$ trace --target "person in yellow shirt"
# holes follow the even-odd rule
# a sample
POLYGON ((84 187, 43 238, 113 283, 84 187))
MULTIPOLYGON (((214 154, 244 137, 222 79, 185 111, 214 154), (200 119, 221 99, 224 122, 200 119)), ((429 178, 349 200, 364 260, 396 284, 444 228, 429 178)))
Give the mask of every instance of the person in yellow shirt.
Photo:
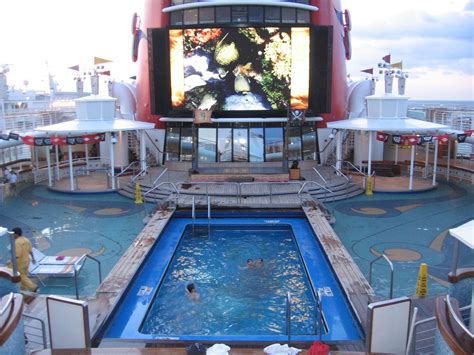
POLYGON ((38 290, 38 286, 28 277, 28 272, 30 261, 29 256, 31 255, 33 263, 36 263, 34 256, 32 252, 32 244, 26 237, 22 236, 22 229, 18 227, 11 229, 14 234, 15 241, 16 257, 18 270, 20 274, 21 280, 21 289, 35 292, 38 290))

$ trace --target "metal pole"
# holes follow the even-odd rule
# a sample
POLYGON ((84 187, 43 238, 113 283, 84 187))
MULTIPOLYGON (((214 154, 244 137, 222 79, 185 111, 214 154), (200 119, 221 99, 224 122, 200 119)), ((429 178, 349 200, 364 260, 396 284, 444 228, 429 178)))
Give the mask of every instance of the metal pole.
POLYGON ((369 131, 368 154, 368 176, 371 176, 372 174, 371 168, 372 150, 372 133, 373 132, 369 131))
POLYGON ((140 168, 142 171, 146 169, 147 168, 146 153, 146 140, 145 131, 143 130, 141 131, 140 132, 140 168))
POLYGON ((51 168, 50 153, 49 146, 45 146, 45 151, 47 163, 48 179, 48 186, 50 186, 51 187, 53 185, 52 180, 52 173, 51 168))
POLYGON ((448 139, 448 157, 447 164, 446 177, 447 181, 449 181, 450 173, 450 164, 451 146, 451 141, 452 140, 448 139))
POLYGON ((114 157, 114 145, 112 141, 112 136, 110 132, 108 132, 108 134, 110 138, 110 160, 111 168, 110 166, 111 174, 111 186, 112 190, 115 190, 116 189, 115 178, 115 173, 114 164, 115 166, 114 157))
POLYGON ((399 163, 398 162, 399 146, 397 143, 395 146, 395 164, 399 163))
POLYGON ((428 174, 428 170, 429 156, 429 142, 425 143, 425 165, 424 174, 424 178, 427 178, 428 174))
POLYGON ((89 154, 88 145, 86 144, 84 144, 84 148, 86 163, 86 174, 89 175, 90 175, 89 170, 89 154))
POLYGON ((435 142, 434 156, 433 159, 433 177, 432 184, 433 186, 436 185, 436 172, 437 168, 438 150, 439 142, 437 139, 435 142))
POLYGON ((458 264, 459 248, 459 244, 460 242, 456 239, 455 241, 453 253, 453 260, 451 270, 452 275, 456 277, 458 264))
POLYGON ((55 152, 56 170, 56 180, 59 181, 60 179, 59 159, 59 150, 58 145, 55 145, 55 152))
POLYGON ((192 231, 194 237, 195 231, 195 196, 193 196, 192 199, 192 224, 193 222, 192 227, 192 231))
POLYGON ((413 189, 413 180, 414 168, 415 150, 415 145, 413 145, 411 149, 410 169, 409 176, 409 190, 412 191, 413 189))
POLYGON ((78 287, 77 278, 77 273, 74 265, 73 265, 74 281, 75 289, 76 299, 79 299, 78 287))
POLYGON ((208 198, 208 237, 210 237, 210 229, 211 213, 211 200, 209 195, 208 198))
POLYGON ((72 146, 70 145, 68 145, 68 152, 69 166, 70 184, 70 190, 73 191, 75 190, 74 183, 74 174, 73 170, 72 151, 72 146))
POLYGON ((288 346, 290 346, 291 340, 291 295, 289 291, 287 294, 287 300, 286 298, 287 303, 286 322, 286 329, 288 337, 288 346))
POLYGON ((340 171, 342 168, 342 131, 337 131, 336 134, 336 163, 337 175, 340 176, 340 171))

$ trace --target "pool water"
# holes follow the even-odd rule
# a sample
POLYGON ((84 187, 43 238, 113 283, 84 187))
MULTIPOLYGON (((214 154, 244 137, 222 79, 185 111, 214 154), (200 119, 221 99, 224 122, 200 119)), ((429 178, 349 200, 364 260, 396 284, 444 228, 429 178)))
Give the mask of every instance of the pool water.
POLYGON ((158 341, 168 340, 177 341, 257 341, 288 342, 288 335, 286 329, 286 297, 288 291, 291 295, 291 334, 293 340, 310 341, 319 339, 318 315, 315 304, 316 293, 322 294, 325 330, 321 331, 323 341, 361 340, 362 336, 351 309, 310 225, 302 212, 296 214, 283 211, 238 213, 221 211, 211 221, 210 237, 208 236, 207 219, 197 218, 195 222, 197 234, 192 235, 193 220, 180 212, 171 219, 157 240, 100 332, 98 339, 158 341), (194 303, 186 294, 186 285, 190 282, 194 283, 200 296, 200 303, 194 303), (244 269, 248 258, 255 259, 264 258, 264 266, 260 268, 244 269))
POLYGON ((286 300, 288 291, 295 302, 292 308, 292 334, 315 334, 317 330, 317 316, 315 300, 290 227, 244 228, 226 227, 222 226, 213 228, 209 237, 206 229, 198 229, 193 234, 193 227, 187 226, 174 257, 141 329, 146 334, 175 335, 235 335, 286 334, 286 300), (196 303, 189 299, 185 287, 190 282, 194 283, 200 296, 200 302, 196 303), (245 261, 250 258, 256 260, 260 258, 264 260, 263 266, 247 268, 245 261))
MULTIPOLYGON (((20 227, 35 247, 47 255, 74 255, 87 253, 98 259, 101 263, 103 279, 107 275, 144 226, 142 221, 146 213, 144 205, 135 205, 133 201, 115 193, 74 195, 49 191, 43 184, 34 186, 27 186, 20 190, 17 197, 8 199, 0 206, 0 225, 9 228, 20 227)), ((91 261, 87 261, 78 278, 79 283, 80 295, 92 295, 99 284, 97 265, 91 261)), ((73 279, 63 278, 49 278, 44 281, 45 286, 41 286, 40 293, 50 293, 70 295, 75 295, 73 279)), ((0 238, 0 265, 4 265, 12 258, 7 247, 9 243, 9 237, 0 238)))
MULTIPOLYGON (((422 262, 428 264, 428 295, 447 293, 447 275, 451 268, 454 240, 448 236, 448 230, 464 223, 474 218, 474 186, 453 182, 439 182, 439 188, 428 192, 404 194, 386 193, 375 193, 371 196, 362 195, 347 201, 326 204, 326 208, 335 214, 336 222, 333 228, 363 273, 368 277, 370 262, 384 251, 394 264, 394 297, 409 295, 414 295, 415 291, 419 267, 422 262)), ((390 274, 388 266, 382 259, 373 266, 373 278, 372 285, 377 294, 384 297, 388 297, 390 284, 390 274)), ((460 267, 474 266, 474 253, 470 251, 462 251, 460 267)))

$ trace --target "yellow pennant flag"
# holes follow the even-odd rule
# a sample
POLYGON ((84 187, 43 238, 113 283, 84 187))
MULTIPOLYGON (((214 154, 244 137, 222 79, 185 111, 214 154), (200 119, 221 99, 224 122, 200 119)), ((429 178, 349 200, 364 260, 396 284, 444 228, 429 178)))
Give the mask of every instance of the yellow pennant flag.
POLYGON ((105 58, 94 57, 94 65, 102 64, 112 62, 112 60, 104 59, 105 58))
POLYGON ((401 61, 397 63, 393 63, 391 64, 392 68, 398 68, 402 70, 403 68, 403 61, 401 61))

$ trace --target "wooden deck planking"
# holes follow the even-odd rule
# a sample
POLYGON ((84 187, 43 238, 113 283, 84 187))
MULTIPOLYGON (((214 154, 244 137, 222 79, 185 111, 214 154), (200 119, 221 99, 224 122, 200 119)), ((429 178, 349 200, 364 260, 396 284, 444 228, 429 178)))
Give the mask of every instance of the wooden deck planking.
POLYGON ((322 212, 315 206, 310 204, 302 207, 309 221, 329 260, 331 265, 339 280, 349 301, 353 308, 361 325, 365 330, 367 315, 367 307, 370 297, 374 296, 374 293, 364 276, 347 251, 338 237, 325 218, 322 212))

